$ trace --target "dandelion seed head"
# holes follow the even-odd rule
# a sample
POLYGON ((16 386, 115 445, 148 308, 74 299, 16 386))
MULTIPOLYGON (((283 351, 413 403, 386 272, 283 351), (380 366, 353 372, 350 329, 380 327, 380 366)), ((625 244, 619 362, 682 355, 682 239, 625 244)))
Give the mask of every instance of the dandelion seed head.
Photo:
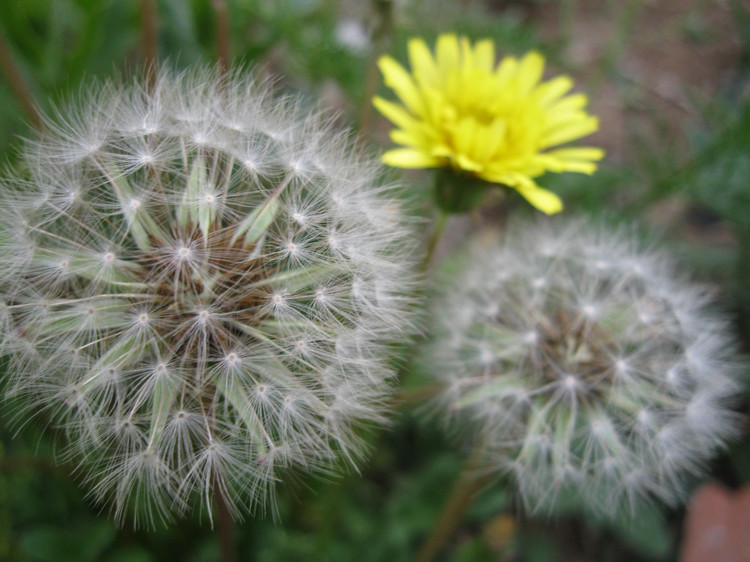
POLYGON ((579 221, 553 222, 515 225, 500 247, 476 249, 435 291, 433 318, 436 330, 432 345, 422 354, 426 372, 432 373, 445 385, 435 407, 463 437, 480 444, 487 470, 513 474, 524 505, 532 509, 553 511, 558 494, 566 490, 594 510, 609 515, 644 501, 678 502, 684 495, 685 476, 696 472, 738 432, 738 416, 731 408, 737 397, 738 362, 726 323, 711 309, 708 300, 696 300, 696 286, 681 280, 665 256, 639 247, 632 235, 579 221), (496 314, 487 314, 488 303, 496 303, 496 314), (607 253, 606 267, 602 267, 601 253, 607 253), (641 272, 633 269, 634 262, 643 264, 641 272), (502 263, 503 275, 497 275, 497 265, 502 263))
POLYGON ((217 490, 230 500, 238 518, 270 503, 274 485, 289 468, 331 472, 341 459, 356 463, 366 448, 357 428, 382 421, 382 407, 392 376, 387 347, 410 333, 416 241, 396 187, 383 182, 380 164, 359 154, 328 117, 307 113, 299 101, 275 99, 267 85, 238 73, 221 80, 217 71, 201 69, 180 75, 160 72, 152 84, 112 82, 100 85, 50 118, 44 134, 25 148, 25 177, 5 179, 0 195, 0 349, 10 357, 5 392, 25 400, 24 413, 43 412, 67 434, 65 454, 78 463, 95 496, 112 505, 115 516, 149 526, 197 508, 209 510, 217 490), (344 248, 360 248, 355 258, 344 248), (344 207, 333 201, 344 193, 344 207))

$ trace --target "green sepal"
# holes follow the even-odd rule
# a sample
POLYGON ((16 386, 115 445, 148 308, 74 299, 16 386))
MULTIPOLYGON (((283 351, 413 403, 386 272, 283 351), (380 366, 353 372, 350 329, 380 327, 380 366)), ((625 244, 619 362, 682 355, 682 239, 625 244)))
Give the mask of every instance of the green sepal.
POLYGON ((447 169, 436 169, 434 195, 437 206, 448 213, 456 214, 468 212, 480 207, 489 189, 498 186, 466 174, 447 169))

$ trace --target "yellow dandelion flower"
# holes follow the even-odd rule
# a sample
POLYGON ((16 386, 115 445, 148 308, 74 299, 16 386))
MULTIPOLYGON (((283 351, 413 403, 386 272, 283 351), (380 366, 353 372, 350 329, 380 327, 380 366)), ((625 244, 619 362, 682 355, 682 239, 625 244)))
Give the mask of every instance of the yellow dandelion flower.
POLYGON ((373 102, 379 111, 397 126, 391 133, 391 140, 404 147, 385 152, 382 159, 388 165, 406 168, 444 167, 465 172, 484 180, 514 188, 533 205, 545 213, 551 214, 562 210, 562 203, 557 195, 538 186, 533 179, 547 172, 577 172, 591 174, 604 154, 601 149, 589 147, 555 148, 559 145, 590 134, 598 129, 598 119, 586 113, 587 97, 582 94, 567 94, 574 84, 568 76, 559 76, 548 81, 541 81, 545 60, 538 52, 530 52, 521 58, 506 57, 496 66, 494 42, 482 40, 473 45, 465 38, 445 33, 438 38, 434 57, 422 39, 412 39, 408 45, 411 73, 389 56, 380 57, 378 63, 386 84, 400 99, 400 104, 376 96, 373 102))

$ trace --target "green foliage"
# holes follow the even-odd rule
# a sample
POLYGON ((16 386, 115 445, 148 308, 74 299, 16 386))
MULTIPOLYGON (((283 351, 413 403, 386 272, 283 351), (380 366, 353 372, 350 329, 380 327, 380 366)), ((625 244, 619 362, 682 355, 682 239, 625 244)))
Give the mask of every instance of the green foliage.
POLYGON ((33 559, 48 562, 84 562, 98 560, 104 550, 108 547, 115 535, 115 530, 111 522, 99 520, 82 526, 68 526, 61 528, 56 525, 45 525, 36 527, 23 534, 22 544, 27 555, 33 559))

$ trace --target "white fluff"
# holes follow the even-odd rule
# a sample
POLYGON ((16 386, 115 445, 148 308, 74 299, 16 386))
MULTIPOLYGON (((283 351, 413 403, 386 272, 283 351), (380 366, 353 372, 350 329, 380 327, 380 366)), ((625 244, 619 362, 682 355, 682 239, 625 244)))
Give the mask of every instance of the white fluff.
POLYGON ((98 86, 48 120, 45 134, 25 147, 26 178, 5 180, 0 196, 0 350, 10 354, 8 392, 27 401, 19 421, 36 412, 49 417, 68 433, 68 454, 81 461, 96 496, 113 503, 115 515, 123 519, 134 504, 136 522, 151 525, 199 505, 209 511, 217 488, 237 516, 267 502, 269 490, 285 468, 331 469, 341 457, 354 461, 364 452, 356 427, 381 418, 391 376, 385 344, 402 339, 411 328, 407 312, 413 292, 414 238, 393 185, 383 182, 380 165, 356 153, 344 134, 335 132, 328 117, 305 112, 297 99, 274 99, 267 86, 239 73, 224 81, 214 70, 201 70, 177 76, 162 72, 151 90, 141 83, 108 83, 98 86))
POLYGON ((434 309, 435 337, 424 357, 426 372, 434 373, 446 386, 435 408, 449 419, 448 424, 464 436, 468 433, 483 453, 486 471, 511 474, 525 506, 552 512, 557 495, 564 490, 573 492, 593 509, 606 514, 648 498, 671 502, 683 496, 685 476, 699 472, 706 461, 738 431, 738 415, 730 409, 738 390, 738 370, 728 326, 709 309, 706 296, 700 288, 678 278, 671 262, 661 253, 643 249, 632 235, 579 221, 518 224, 499 247, 478 249, 437 292, 434 309))

